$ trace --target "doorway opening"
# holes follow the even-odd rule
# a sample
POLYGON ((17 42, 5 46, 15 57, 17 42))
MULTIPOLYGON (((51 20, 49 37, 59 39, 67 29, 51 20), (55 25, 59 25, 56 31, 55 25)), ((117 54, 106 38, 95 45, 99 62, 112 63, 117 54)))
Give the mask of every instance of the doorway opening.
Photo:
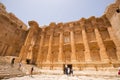
POLYGON ((63 64, 63 70, 64 74, 67 74, 66 71, 69 67, 70 70, 72 70, 72 64, 63 64))
POLYGON ((26 59, 26 63, 29 64, 30 64, 31 60, 30 59, 26 59))
POLYGON ((71 69, 70 70, 72 69, 72 64, 68 64, 67 67, 71 69))

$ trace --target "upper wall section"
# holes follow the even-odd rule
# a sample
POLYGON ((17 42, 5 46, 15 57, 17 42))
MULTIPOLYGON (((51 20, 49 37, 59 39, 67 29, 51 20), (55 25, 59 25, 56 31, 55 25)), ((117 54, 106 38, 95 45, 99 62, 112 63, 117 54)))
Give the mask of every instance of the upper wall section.
POLYGON ((120 0, 116 0, 116 2, 108 6, 105 12, 106 16, 109 20, 115 32, 115 34, 119 40, 120 42, 120 0))
POLYGON ((120 0, 116 0, 116 2, 112 4, 109 5, 106 9, 105 13, 107 18, 110 20, 115 13, 116 13, 119 8, 120 10, 120 0))
POLYGON ((19 28, 24 29, 22 30, 27 30, 27 26, 19 19, 12 13, 8 13, 6 10, 6 8, 1 2, 0 5, 0 16, 6 17, 7 19, 13 23, 17 24, 19 28))
POLYGON ((89 29, 96 27, 93 25, 102 25, 100 26, 96 26, 98 27, 102 29, 102 28, 111 27, 111 25, 109 21, 106 17, 106 15, 104 15, 102 16, 98 18, 97 18, 93 16, 92 16, 89 18, 88 19, 82 18, 79 20, 71 22, 63 23, 59 23, 57 24, 53 22, 51 23, 47 26, 45 26, 43 27, 45 31, 52 30, 53 29, 57 30, 58 29, 63 29, 64 33, 65 32, 76 29, 77 30, 78 29, 79 31, 80 27, 82 29, 83 28, 87 28, 85 29, 89 31, 88 32, 92 31, 89 29), (75 27, 74 29, 72 28, 75 27), (85 27, 82 27, 83 26, 85 27))
POLYGON ((25 39, 27 35, 27 26, 13 14, 12 13, 8 13, 6 10, 5 6, 1 3, 0 4, 0 56, 18 56, 22 46, 24 43, 25 39))

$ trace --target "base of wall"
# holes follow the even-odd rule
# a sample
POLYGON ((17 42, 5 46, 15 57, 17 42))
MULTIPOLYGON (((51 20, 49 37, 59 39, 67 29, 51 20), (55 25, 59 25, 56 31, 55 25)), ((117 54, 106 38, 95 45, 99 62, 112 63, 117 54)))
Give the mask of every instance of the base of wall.
POLYGON ((83 64, 79 63, 75 64, 76 63, 72 64, 63 64, 65 63, 60 64, 56 63, 58 64, 53 63, 55 64, 44 64, 44 63, 40 65, 41 64, 38 65, 36 65, 42 69, 56 70, 63 70, 65 67, 65 65, 71 66, 73 70, 95 70, 96 71, 104 69, 102 70, 107 69, 112 68, 110 69, 114 68, 118 68, 120 66, 120 62, 116 62, 109 64, 111 63, 104 63, 100 62, 98 63, 81 63, 83 64))
MULTIPOLYGON (((116 61, 112 62, 73 62, 75 63, 71 62, 64 62, 60 61, 62 62, 55 62, 53 63, 49 62, 45 62, 37 64, 35 65, 41 69, 54 70, 64 70, 65 66, 66 65, 70 67, 74 70, 81 70, 79 71, 86 70, 94 70, 95 71, 107 69, 117 68, 120 67, 120 62, 116 61)), ((16 58, 16 62, 19 62, 20 61, 19 58, 16 58)), ((24 64, 26 64, 25 60, 21 62, 24 64)), ((32 64, 31 62, 30 64, 32 64)))

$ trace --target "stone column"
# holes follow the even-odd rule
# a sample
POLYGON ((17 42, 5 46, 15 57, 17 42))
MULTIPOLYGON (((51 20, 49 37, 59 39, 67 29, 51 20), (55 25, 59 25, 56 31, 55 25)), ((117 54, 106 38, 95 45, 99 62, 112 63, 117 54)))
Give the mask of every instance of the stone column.
POLYGON ((26 46, 28 43, 29 38, 32 34, 32 30, 30 29, 26 38, 24 45, 26 46))
POLYGON ((97 27, 95 27, 95 34, 97 42, 100 48, 100 53, 101 61, 104 62, 109 62, 109 59, 107 55, 106 49, 101 36, 97 27))
POLYGON ((58 62, 62 62, 62 58, 63 48, 63 32, 60 33, 59 46, 59 51, 58 58, 58 62))
POLYGON ((37 65, 41 64, 40 58, 42 53, 42 49, 44 38, 44 32, 42 32, 41 35, 40 44, 38 54, 37 59, 37 63, 36 61, 37 65))
POLYGON ((120 60, 120 42, 119 41, 114 34, 115 34, 112 28, 113 27, 109 27, 107 28, 111 39, 112 39, 116 46, 116 51, 118 52, 116 52, 118 60, 119 62, 120 60))
POLYGON ((2 43, 1 50, 0 56, 3 56, 4 52, 3 54, 5 45, 2 43))
POLYGON ((52 48, 52 43, 53 37, 53 33, 52 31, 49 39, 49 45, 47 57, 46 62, 49 63, 50 63, 50 57, 52 50, 51 52, 52 48))
POLYGON ((90 50, 87 37, 86 32, 84 27, 83 25, 82 30, 83 41, 85 48, 85 53, 84 51, 85 56, 85 60, 86 62, 90 62, 91 60, 90 50))
POLYGON ((19 56, 20 60, 18 61, 22 61, 21 60, 25 63, 25 61, 27 56, 27 52, 28 48, 27 50, 25 45, 23 45, 20 52, 19 56))
POLYGON ((77 60, 76 59, 75 51, 76 53, 75 48, 75 44, 74 37, 74 33, 71 29, 70 33, 71 43, 71 49, 72 53, 71 56, 71 60, 72 62, 77 60))
POLYGON ((6 49, 7 47, 5 43, 4 45, 2 53, 2 56, 5 56, 6 49))
POLYGON ((26 38, 25 41, 24 45, 22 47, 19 55, 20 61, 23 60, 25 62, 27 55, 27 50, 29 50, 25 48, 28 48, 28 41, 30 36, 32 32, 31 29, 30 29, 26 38))
MULTIPOLYGON (((26 38, 25 41, 24 46, 23 44, 22 48, 20 52, 20 53, 19 57, 21 61, 22 59, 22 62, 26 62, 26 57, 27 57, 30 50, 29 49, 30 45, 31 47, 31 41, 35 33, 36 34, 38 32, 39 26, 37 23, 38 22, 32 21, 27 22, 29 23, 30 28, 26 38)), ((33 48, 33 43, 32 46, 33 48)))

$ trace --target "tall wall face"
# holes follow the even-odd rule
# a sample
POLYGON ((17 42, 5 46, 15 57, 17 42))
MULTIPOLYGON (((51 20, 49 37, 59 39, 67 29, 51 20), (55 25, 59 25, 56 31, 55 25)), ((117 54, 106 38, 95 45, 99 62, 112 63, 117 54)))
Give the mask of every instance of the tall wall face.
POLYGON ((105 12, 106 15, 109 20, 110 21, 113 28, 115 32, 115 34, 119 40, 120 42, 120 0, 116 0, 116 2, 107 7, 107 10, 105 12))
POLYGON ((39 45, 40 39, 41 28, 39 28, 38 24, 34 21, 30 21, 29 24, 30 24, 30 28, 26 37, 26 40, 24 41, 24 45, 23 45, 21 50, 20 53, 19 58, 20 56, 20 60, 24 61, 29 60, 31 60, 31 63, 35 64, 37 59, 38 54, 37 56, 39 49, 39 47, 40 43, 39 45))
POLYGON ((118 40, 117 40, 115 35, 114 37, 113 29, 109 21, 106 17, 106 15, 103 15, 103 16, 99 18, 91 17, 88 19, 86 19, 82 18, 81 20, 73 22, 63 23, 57 23, 59 24, 52 23, 48 26, 46 26, 43 28, 39 28, 39 25, 34 21, 29 22, 29 24, 31 27, 29 30, 28 34, 22 49, 21 48, 21 52, 20 59, 24 61, 29 60, 30 63, 33 63, 42 68, 49 69, 62 69, 65 64, 68 64, 74 68, 72 69, 85 69, 87 68, 100 69, 104 67, 109 67, 114 66, 112 67, 117 67, 120 65, 119 60, 120 62, 120 47, 119 49, 120 44, 118 40))
POLYGON ((6 9, 4 5, 1 3, 0 4, 0 56, 19 56, 20 51, 23 44, 26 36, 26 32, 27 32, 26 30, 27 28, 25 24, 17 18, 12 13, 8 13, 5 9, 6 9))
POLYGON ((48 26, 44 26, 43 28, 40 28, 36 21, 31 21, 29 23, 30 27, 27 31, 26 25, 11 13, 7 13, 4 5, 0 4, 0 52, 0 56, 19 56, 19 60, 34 64, 42 68, 49 69, 62 69, 65 67, 66 63, 70 68, 82 70, 85 69, 96 69, 96 70, 108 67, 119 67, 120 65, 120 43, 118 33, 119 35, 119 14, 115 12, 117 8, 119 1, 120 0, 116 0, 118 1, 112 7, 111 9, 111 6, 107 8, 106 14, 99 18, 91 17, 88 19, 83 18, 79 20, 74 22, 62 23, 57 23, 59 24, 52 23, 48 26), (114 32, 116 31, 117 33, 114 32))

